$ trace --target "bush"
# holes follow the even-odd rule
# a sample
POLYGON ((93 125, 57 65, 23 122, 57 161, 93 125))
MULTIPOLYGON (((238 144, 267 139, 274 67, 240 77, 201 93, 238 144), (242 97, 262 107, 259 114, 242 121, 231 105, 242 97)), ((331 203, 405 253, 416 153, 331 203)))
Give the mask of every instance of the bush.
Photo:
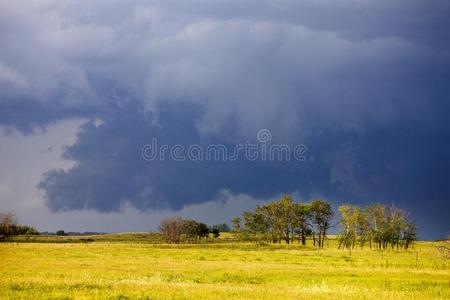
POLYGON ((162 220, 159 228, 164 238, 167 243, 173 243, 177 244, 183 242, 197 242, 199 238, 204 238, 208 236, 209 232, 207 225, 203 223, 192 220, 186 220, 179 217, 175 217, 173 218, 169 218, 162 220))

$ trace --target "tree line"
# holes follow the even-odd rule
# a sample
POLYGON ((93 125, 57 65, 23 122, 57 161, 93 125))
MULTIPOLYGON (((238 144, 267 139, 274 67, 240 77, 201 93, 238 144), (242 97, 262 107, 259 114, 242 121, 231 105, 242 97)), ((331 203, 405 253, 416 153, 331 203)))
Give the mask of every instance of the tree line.
MULTIPOLYGON (((280 199, 263 205, 257 205, 253 211, 244 211, 241 216, 232 219, 234 236, 241 240, 259 243, 279 243, 284 242, 288 244, 296 242, 305 246, 307 240, 311 240, 314 246, 323 248, 330 228, 339 225, 341 229, 337 237, 339 248, 353 249, 358 246, 362 248, 367 245, 381 249, 391 248, 406 249, 412 246, 417 237, 417 228, 405 211, 392 205, 372 204, 364 207, 355 205, 344 204, 339 207, 340 218, 334 223, 334 213, 331 205, 328 201, 321 199, 314 199, 309 202, 294 202, 291 196, 287 195, 280 199)), ((209 226, 199 221, 178 217, 172 217, 161 221, 159 229, 166 243, 197 243, 207 239, 211 236, 215 238, 219 237, 221 232, 231 231, 226 223, 209 226)), ((34 235, 39 233, 33 227, 18 224, 17 219, 13 213, 0 213, 0 241, 6 241, 16 235, 34 235)))
POLYGON ((5 241, 9 240, 12 236, 21 235, 37 235, 38 231, 34 228, 30 226, 23 225, 17 224, 17 219, 14 213, 8 212, 10 213, 0 213, 0 241, 5 241))
POLYGON ((328 231, 332 224, 334 213, 330 203, 321 199, 315 199, 308 203, 298 203, 294 202, 291 196, 286 195, 279 200, 263 205, 258 205, 254 211, 244 211, 241 217, 232 218, 233 231, 238 234, 241 239, 261 243, 280 243, 284 241, 288 244, 297 241, 305 246, 307 238, 312 238, 314 246, 322 248, 326 239, 328 231))
POLYGON ((338 237, 339 243, 339 248, 353 249, 357 244, 362 248, 368 243, 371 249, 373 245, 379 249, 386 249, 388 246, 407 249, 413 244, 417 237, 417 232, 415 224, 409 219, 409 215, 403 210, 398 208, 393 205, 387 206, 380 204, 373 204, 366 207, 361 207, 354 205, 346 205, 339 206, 341 217, 339 222, 341 226, 341 231, 338 237))
POLYGON ((314 199, 310 202, 298 203, 287 195, 280 199, 264 205, 259 205, 252 211, 244 211, 241 217, 237 217, 232 220, 233 230, 241 239, 261 243, 279 243, 283 241, 289 244, 296 241, 306 246, 306 239, 312 239, 313 245, 322 248, 327 237, 328 230, 336 225, 341 225, 341 230, 337 237, 339 248, 353 249, 358 244, 362 249, 365 245, 374 246, 382 250, 389 246, 407 249, 413 244, 417 237, 416 227, 405 211, 394 206, 387 206, 380 204, 373 204, 366 207, 344 204, 339 207, 340 217, 337 224, 333 224, 334 214, 331 204, 327 201, 320 199, 314 199))

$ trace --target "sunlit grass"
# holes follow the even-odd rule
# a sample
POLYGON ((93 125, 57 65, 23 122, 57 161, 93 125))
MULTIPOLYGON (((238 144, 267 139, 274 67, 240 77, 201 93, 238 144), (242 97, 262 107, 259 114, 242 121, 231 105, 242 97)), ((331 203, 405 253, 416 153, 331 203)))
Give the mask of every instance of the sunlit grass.
POLYGON ((112 299, 204 299, 231 298, 294 299, 303 298, 326 299, 336 298, 357 299, 441 299, 450 298, 450 269, 447 261, 441 257, 433 242, 419 242, 413 250, 401 251, 355 250, 351 252, 338 249, 332 241, 329 247, 319 251, 310 246, 304 247, 296 245, 255 246, 251 244, 229 243, 190 245, 172 245, 141 243, 117 243, 95 242, 90 244, 70 243, 61 244, 49 243, 0 243, 0 298, 55 299, 78 299, 89 298, 112 299))

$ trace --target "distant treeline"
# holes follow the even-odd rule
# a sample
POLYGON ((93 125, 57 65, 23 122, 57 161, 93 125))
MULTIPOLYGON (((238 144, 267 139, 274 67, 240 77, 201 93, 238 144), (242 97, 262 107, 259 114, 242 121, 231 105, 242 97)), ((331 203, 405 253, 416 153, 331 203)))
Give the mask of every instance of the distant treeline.
MULTIPOLYGON (((334 213, 330 203, 321 199, 315 199, 308 203, 295 203, 290 196, 286 196, 281 199, 264 205, 258 205, 254 211, 246 211, 242 213, 242 217, 237 217, 232 220, 233 230, 241 239, 261 243, 279 243, 284 240, 288 244, 296 241, 304 246, 307 239, 312 239, 314 246, 323 247, 333 220, 334 213)), ((361 207, 353 205, 343 205, 339 207, 341 217, 338 223, 342 229, 338 236, 339 248, 353 248, 357 245, 363 247, 367 244, 383 249, 387 248, 388 246, 407 249, 416 239, 416 227, 408 218, 407 214, 402 210, 393 206, 387 207, 381 204, 375 204, 365 207, 361 207)))
POLYGON ((75 232, 69 231, 71 232, 66 232, 63 230, 58 230, 55 232, 51 232, 45 231, 43 232, 39 232, 39 234, 49 236, 55 235, 58 236, 87 236, 104 235, 108 233, 104 232, 92 232, 88 231, 84 232, 75 232))
POLYGON ((0 241, 5 240, 5 241, 9 240, 12 236, 21 235, 37 235, 38 231, 34 228, 30 226, 22 225, 17 224, 17 219, 13 213, 0 213, 0 241))
MULTIPOLYGON (((394 206, 386 206, 382 204, 372 204, 365 207, 345 204, 339 207, 340 218, 335 222, 332 206, 328 201, 321 199, 314 199, 309 202, 295 202, 287 195, 280 199, 263 205, 259 205, 252 211, 244 211, 241 217, 232 218, 233 227, 231 230, 235 239, 260 243, 279 243, 284 242, 288 244, 296 242, 305 246, 307 240, 311 240, 314 246, 323 248, 330 228, 339 225, 341 229, 337 237, 339 248, 353 249, 357 246, 362 248, 366 245, 380 249, 386 249, 387 247, 408 249, 413 244, 417 237, 416 227, 405 211, 394 206)), ((226 223, 208 226, 204 223, 179 217, 164 219, 160 224, 159 229, 166 243, 196 243, 219 237, 221 232, 231 231, 229 227, 226 223)), ((38 235, 37 230, 30 226, 19 225, 13 213, 0 213, 0 241, 7 241, 17 235, 38 235)), ((61 230, 55 233, 60 236, 68 235, 61 230)))

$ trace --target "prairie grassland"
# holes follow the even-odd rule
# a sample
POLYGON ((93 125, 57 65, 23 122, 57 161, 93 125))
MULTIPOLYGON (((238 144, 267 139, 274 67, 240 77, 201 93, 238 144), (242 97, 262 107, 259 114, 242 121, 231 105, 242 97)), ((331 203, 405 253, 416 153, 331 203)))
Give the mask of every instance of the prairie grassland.
POLYGON ((447 260, 441 257, 436 248, 437 242, 418 242, 414 250, 398 251, 356 250, 349 255, 349 251, 339 250, 333 241, 325 249, 317 251, 312 246, 282 245, 258 247, 252 244, 234 243, 223 243, 177 246, 160 244, 95 242, 86 244, 78 243, 0 243, 0 298, 21 299, 214 299, 223 298, 258 299, 297 299, 301 298, 332 299, 450 299, 450 268, 447 260))

